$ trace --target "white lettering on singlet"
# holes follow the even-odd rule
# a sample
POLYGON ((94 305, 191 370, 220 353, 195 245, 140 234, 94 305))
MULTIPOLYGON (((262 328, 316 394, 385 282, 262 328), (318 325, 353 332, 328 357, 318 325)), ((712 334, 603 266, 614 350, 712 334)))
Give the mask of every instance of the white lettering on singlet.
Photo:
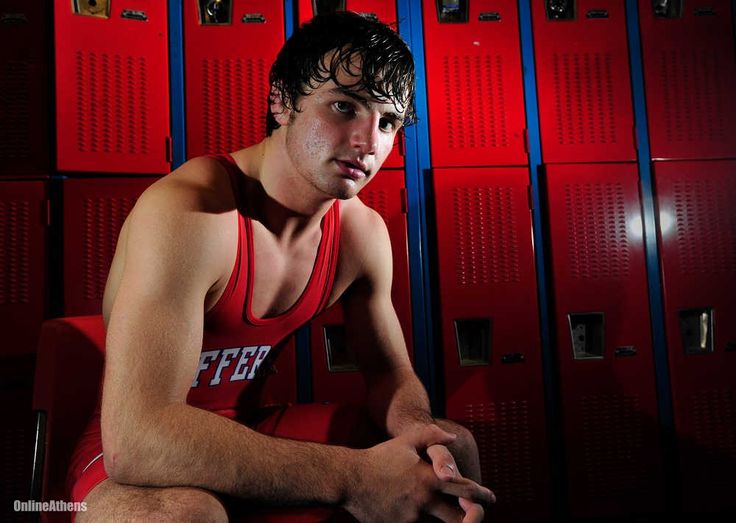
POLYGON ((214 374, 209 382, 209 386, 215 386, 221 384, 223 371, 231 366, 237 358, 237 363, 233 372, 228 381, 232 382, 253 379, 256 375, 261 365, 268 355, 271 349, 270 345, 255 346, 238 347, 205 351, 200 354, 199 364, 192 384, 193 388, 199 387, 201 373, 209 369, 215 361, 219 360, 214 374))

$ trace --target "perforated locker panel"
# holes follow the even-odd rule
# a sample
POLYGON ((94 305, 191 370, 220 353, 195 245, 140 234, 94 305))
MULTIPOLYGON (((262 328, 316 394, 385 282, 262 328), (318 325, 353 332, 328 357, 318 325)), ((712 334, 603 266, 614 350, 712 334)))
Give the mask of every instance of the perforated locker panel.
POLYGON ((121 227, 142 192, 158 178, 152 177, 137 178, 75 179, 63 180, 63 216, 64 316, 95 314, 102 314, 102 300, 109 270, 115 251, 121 227))
POLYGON ((569 488, 569 504, 572 514, 579 517, 610 516, 663 510, 662 456, 660 446, 642 222, 636 164, 594 164, 590 165, 548 165, 547 170, 550 245, 552 261, 557 356, 561 386, 561 404, 569 488))
POLYGON ((48 44, 48 15, 43 3, 18 0, 5 0, 0 6, 0 116, 0 175, 46 174, 50 171, 49 158, 49 135, 48 44))
POLYGON ((736 84, 736 59, 734 53, 733 19, 731 11, 733 3, 729 0, 685 0, 668 2, 680 10, 656 15, 651 2, 639 2, 639 8, 650 144, 652 159, 691 159, 736 157, 736 100, 733 95, 736 84))
POLYGON ((528 178, 528 171, 522 168, 466 169, 437 169, 433 171, 437 226, 439 295, 446 416, 467 426, 473 433, 479 446, 483 479, 499 497, 493 515, 501 520, 545 520, 551 509, 543 391, 541 350, 528 178))
POLYGON ((3 334, 0 344, 0 357, 30 354, 35 352, 41 325, 46 312, 47 266, 47 191, 45 181, 0 181, 0 328, 3 334))
POLYGON ((468 2, 424 0, 423 5, 430 143, 432 164, 437 167, 460 166, 521 165, 528 163, 525 142, 525 120, 517 4, 515 0, 492 1, 482 0, 468 2))
POLYGON ((636 156, 624 2, 617 0, 578 0, 566 2, 539 0, 532 3, 533 26, 542 151, 545 162, 586 162, 635 160, 636 156), (574 7, 556 19, 552 5, 567 4, 574 7))
POLYGON ((98 0, 94 3, 83 0, 54 0, 55 32, 57 136, 57 166, 59 171, 80 171, 100 173, 167 173, 170 167, 168 32, 166 3, 147 0, 98 0))
POLYGON ((656 162, 654 167, 659 219, 659 237, 664 290, 666 331, 675 422, 679 446, 683 495, 682 502, 686 510, 703 511, 733 507, 733 494, 736 482, 733 471, 736 463, 736 321, 736 183, 736 161, 712 161, 708 162, 656 162))
POLYGON ((222 2, 223 8, 212 16, 211 0, 188 0, 184 2, 185 36, 185 73, 187 133, 187 157, 232 152, 259 142, 266 136, 266 116, 267 112, 270 68, 284 42, 284 3, 267 0, 229 0, 222 2))
MULTIPOLYGON (((318 14, 322 13, 347 10, 362 14, 372 19, 378 20, 398 30, 396 0, 299 0, 297 7, 298 11, 299 23, 302 24, 318 14)), ((384 162, 384 167, 395 168, 404 168, 404 134, 402 129, 397 135, 392 152, 384 162)))
MULTIPOLYGON (((361 201, 379 213, 385 222, 389 233, 393 258, 393 272, 392 301, 398 317, 410 357, 413 355, 410 276, 409 271, 404 180, 404 170, 383 170, 360 192, 359 197, 361 201)), ((342 305, 338 302, 312 321, 310 327, 313 375, 313 400, 318 401, 343 401, 347 398, 358 400, 366 395, 364 384, 355 364, 354 353, 350 350, 349 341, 345 339, 344 323, 342 305)))

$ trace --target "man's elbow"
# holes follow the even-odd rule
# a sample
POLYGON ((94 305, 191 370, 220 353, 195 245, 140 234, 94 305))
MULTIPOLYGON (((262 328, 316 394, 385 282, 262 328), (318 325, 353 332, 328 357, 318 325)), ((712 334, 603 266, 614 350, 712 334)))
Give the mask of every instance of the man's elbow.
POLYGON ((145 463, 149 462, 143 454, 139 436, 142 431, 138 431, 125 428, 106 427, 103 421, 102 434, 103 458, 106 472, 109 478, 118 483, 140 485, 145 484, 145 463))

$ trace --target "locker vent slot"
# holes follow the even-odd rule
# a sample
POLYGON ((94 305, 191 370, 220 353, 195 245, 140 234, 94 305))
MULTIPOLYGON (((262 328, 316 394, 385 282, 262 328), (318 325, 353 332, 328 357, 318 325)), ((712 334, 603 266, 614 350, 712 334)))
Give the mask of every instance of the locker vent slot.
POLYGON ((469 18, 468 5, 468 0, 436 0, 436 8, 438 20, 439 23, 467 23, 469 18))
POLYGON ((713 338, 713 309, 705 308, 703 309, 696 309, 682 310, 678 312, 682 344, 686 354, 701 354, 710 353, 714 351, 713 338))
POLYGON ((535 489, 533 481, 533 463, 532 442, 528 402, 522 400, 497 402, 469 404, 465 406, 464 416, 461 421, 473 433, 479 448, 482 477, 493 483, 494 492, 507 504, 535 502, 535 489))
POLYGON ((148 76, 148 66, 145 56, 132 56, 112 55, 80 50, 76 52, 76 93, 77 151, 83 153, 109 153, 135 155, 146 155, 149 151, 150 128, 147 90, 148 76))
POLYGON ((598 144, 602 145, 619 143, 616 124, 616 111, 614 95, 613 56, 611 52, 587 53, 567 53, 554 53, 552 58, 554 89, 556 96, 555 114, 556 118, 556 131, 559 145, 576 146, 598 144))
POLYGON ((736 178, 732 177, 719 179, 700 179, 694 178, 690 180, 679 180, 674 183, 674 198, 678 257, 682 273, 688 275, 723 275, 732 278, 736 265, 736 207, 733 203, 736 198, 736 178))
POLYGON ((492 320, 489 318, 480 318, 476 319, 462 319, 454 320, 456 342, 461 367, 486 365, 490 365, 492 332, 492 320))
POLYGON ((513 189, 504 187, 493 188, 453 188, 453 228, 457 262, 456 273, 456 282, 460 287, 505 283, 515 283, 520 281, 519 254, 516 219, 513 212, 516 205, 513 189))
POLYGON ((623 280, 628 277, 630 268, 630 259, 624 191, 620 183, 580 183, 565 185, 565 198, 568 241, 568 255, 571 277, 580 280, 623 280))
POLYGON ((568 315, 568 323, 572 342, 573 358, 576 360, 591 359, 602 359, 604 355, 604 313, 574 313, 568 315))
POLYGON ((137 198, 86 198, 84 202, 84 296, 85 300, 99 300, 103 298, 107 277, 116 248, 119 233, 126 218, 135 204, 137 198))
POLYGON ((587 395, 581 398, 582 424, 578 443, 582 448, 586 481, 583 487, 588 495, 604 498, 619 498, 623 495, 645 493, 651 474, 648 465, 647 453, 652 451, 644 440, 644 428, 648 422, 641 409, 639 396, 625 396, 616 394, 587 395))
POLYGON ((443 69, 445 101, 445 113, 442 121, 446 125, 448 145, 449 149, 461 149, 480 150, 509 147, 510 133, 508 128, 503 59, 499 54, 494 56, 453 56, 443 58, 443 69))
POLYGON ((204 154, 213 154, 219 151, 231 151, 258 143, 265 134, 266 102, 268 91, 268 65, 264 59, 246 59, 205 59, 201 62, 202 74, 201 101, 204 154))
POLYGON ((30 64, 23 61, 11 61, 3 62, 0 74, 0 112, 3 122, 0 126, 0 158, 8 159, 15 158, 28 158, 33 154, 31 150, 31 139, 30 124, 31 120, 29 91, 28 87, 32 80, 30 76, 30 64))
POLYGON ((14 305, 30 303, 30 225, 31 217, 29 201, 0 201, 0 268, 0 305, 14 305))
POLYGON ((345 329, 343 325, 325 325, 323 329, 328 369, 331 372, 342 372, 357 371, 358 369, 355 353, 351 350, 348 343, 346 342, 345 329))
POLYGON ((736 459, 736 392, 732 386, 722 387, 702 390, 690 397, 690 406, 694 420, 695 430, 695 443, 701 451, 704 462, 700 464, 706 471, 713 472, 718 471, 723 473, 713 475, 733 480, 733 463, 736 459))
POLYGON ((388 198, 389 195, 387 191, 383 190, 365 190, 360 192, 359 197, 362 202, 369 207, 378 212, 387 224, 389 223, 388 198))
POLYGON ((713 49, 699 49, 686 46, 681 49, 665 49, 660 53, 658 66, 660 83, 658 96, 661 100, 664 111, 664 121, 661 125, 665 128, 665 139, 672 144, 681 144, 706 142, 715 143, 730 143, 731 138, 727 133, 728 99, 734 87, 729 84, 728 75, 723 73, 731 70, 732 64, 727 63, 721 55, 713 49))

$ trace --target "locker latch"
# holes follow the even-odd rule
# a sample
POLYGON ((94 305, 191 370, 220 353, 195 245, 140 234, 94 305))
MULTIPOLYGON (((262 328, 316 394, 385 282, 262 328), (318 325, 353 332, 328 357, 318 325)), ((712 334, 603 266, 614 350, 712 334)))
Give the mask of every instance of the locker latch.
POLYGON ((695 12, 694 13, 695 16, 716 16, 716 13, 712 6, 705 6, 707 7, 702 7, 696 8, 695 12))
POLYGON ((74 13, 78 15, 105 18, 109 18, 110 12, 110 4, 109 0, 74 0, 72 5, 74 13))
POLYGON ((713 352, 713 309, 709 308, 703 308, 699 309, 679 310, 679 319, 682 343, 686 354, 701 354, 713 352))
POLYGON ((140 21, 148 21, 148 17, 144 11, 124 9, 121 14, 121 17, 125 19, 140 21))
POLYGON ((232 0, 198 0, 200 25, 221 25, 230 24, 232 21, 232 0))
POLYGON ((496 22, 501 21, 501 17, 500 13, 496 12, 484 12, 479 15, 479 21, 484 22, 496 22))
POLYGON ((629 357, 636 356, 637 352, 636 348, 632 346, 622 346, 615 349, 614 353, 616 357, 629 357))
POLYGON ((592 312, 594 313, 574 313, 568 314, 568 320, 573 352, 573 358, 577 360, 586 359, 602 359, 604 356, 604 313, 592 312))
POLYGON ((661 18, 682 18, 682 0, 652 0, 652 6, 655 16, 661 18))
POLYGON ((575 20, 575 4, 574 0, 546 0, 546 11, 547 19, 557 21, 575 20))
POLYGON ((241 20, 242 23, 259 23, 261 24, 266 23, 266 18, 263 14, 259 13, 248 13, 243 16, 241 20))
POLYGON ((0 16, 0 23, 7 25, 15 25, 15 26, 28 23, 28 20, 25 14, 21 13, 2 13, 0 16))
POLYGON ((586 12, 586 19, 609 19, 609 14, 608 10, 604 9, 592 9, 586 12))
POLYGON ((350 348, 346 340, 345 329, 343 325, 327 325, 323 326, 324 342, 326 353, 328 370, 332 372, 358 371, 357 360, 355 354, 350 348))
POLYGON ((501 360, 501 364, 509 364, 522 363, 526 360, 524 354, 520 353, 510 353, 502 355, 501 360))
POLYGON ((470 366, 488 365, 490 363, 492 322, 490 318, 475 318, 473 319, 460 319, 454 320, 455 332, 460 364, 461 367, 470 366))
POLYGON ((468 22, 469 15, 468 12, 468 0, 436 0, 436 10, 439 23, 464 23, 468 22))

